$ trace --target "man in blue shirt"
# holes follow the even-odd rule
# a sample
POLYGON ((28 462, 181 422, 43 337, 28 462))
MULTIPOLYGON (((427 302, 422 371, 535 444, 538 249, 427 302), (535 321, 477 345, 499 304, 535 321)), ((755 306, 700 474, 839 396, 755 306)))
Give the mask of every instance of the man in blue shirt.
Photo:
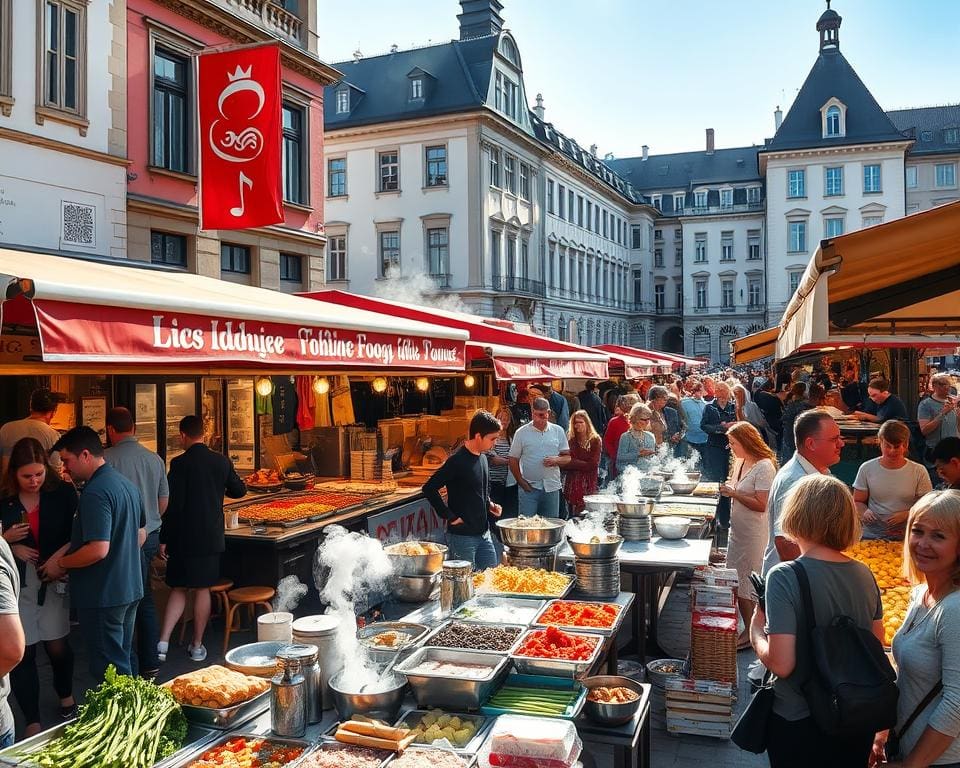
POLYGON ((136 608, 143 594, 143 584, 140 549, 146 537, 144 510, 139 491, 133 484, 105 461, 103 447, 96 432, 87 426, 79 426, 67 432, 56 445, 66 470, 73 480, 84 482, 73 524, 71 548, 68 553, 60 558, 59 566, 70 571, 71 601, 76 610, 88 654, 90 674, 99 681, 110 663, 120 674, 132 674, 131 653, 136 608))

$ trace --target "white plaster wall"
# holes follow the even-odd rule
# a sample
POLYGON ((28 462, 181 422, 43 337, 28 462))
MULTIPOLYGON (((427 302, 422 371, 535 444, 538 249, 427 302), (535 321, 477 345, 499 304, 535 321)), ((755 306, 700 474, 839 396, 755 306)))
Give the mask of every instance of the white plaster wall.
POLYGON ((960 199, 960 188, 957 183, 949 187, 935 187, 936 165, 951 163, 955 165, 955 180, 960 182, 960 154, 953 154, 925 157, 908 157, 905 166, 917 166, 917 186, 913 188, 906 187, 906 211, 907 215, 925 210, 956 201, 960 199))

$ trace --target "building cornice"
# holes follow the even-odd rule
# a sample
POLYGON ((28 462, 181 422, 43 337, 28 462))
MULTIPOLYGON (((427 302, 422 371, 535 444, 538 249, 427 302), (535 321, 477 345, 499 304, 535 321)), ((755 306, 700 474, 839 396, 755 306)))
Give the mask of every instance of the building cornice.
POLYGON ((218 34, 242 44, 275 40, 280 44, 282 65, 290 70, 298 73, 324 86, 332 85, 341 79, 342 73, 316 58, 307 51, 291 44, 283 39, 256 25, 239 18, 228 11, 201 0, 155 0, 158 4, 197 24, 218 34))
POLYGON ((828 157, 883 151, 901 151, 905 153, 914 142, 910 140, 903 141, 841 145, 837 146, 804 148, 768 151, 762 150, 758 153, 758 160, 761 174, 765 173, 768 160, 807 160, 811 158, 828 157))
POLYGON ((2 127, 0 127, 0 139, 5 139, 38 147, 95 161, 123 167, 127 167, 131 161, 127 158, 121 157, 33 134, 2 127))

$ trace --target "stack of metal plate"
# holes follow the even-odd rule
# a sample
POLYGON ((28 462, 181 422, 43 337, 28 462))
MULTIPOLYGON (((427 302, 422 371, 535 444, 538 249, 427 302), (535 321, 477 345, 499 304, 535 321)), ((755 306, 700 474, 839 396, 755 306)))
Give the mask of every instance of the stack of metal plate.
POLYGON ((575 557, 575 570, 578 590, 588 596, 599 598, 609 598, 616 597, 620 591, 620 575, 619 556, 607 559, 592 559, 575 557))
POLYGON ((556 570, 557 546, 541 547, 521 547, 505 545, 503 551, 503 564, 520 568, 532 568, 552 571, 556 570))
POLYGON ((619 523, 619 531, 625 540, 630 541, 647 541, 651 539, 652 531, 652 518, 648 515, 637 517, 627 517, 621 516, 619 523))

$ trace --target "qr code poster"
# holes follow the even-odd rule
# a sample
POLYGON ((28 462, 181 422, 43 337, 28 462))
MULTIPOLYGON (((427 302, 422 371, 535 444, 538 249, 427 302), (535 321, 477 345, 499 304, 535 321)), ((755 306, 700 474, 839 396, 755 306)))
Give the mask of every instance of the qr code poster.
POLYGON ((62 218, 61 239, 62 245, 71 245, 91 248, 96 247, 96 226, 95 215, 96 211, 94 206, 76 202, 62 201, 62 218))

